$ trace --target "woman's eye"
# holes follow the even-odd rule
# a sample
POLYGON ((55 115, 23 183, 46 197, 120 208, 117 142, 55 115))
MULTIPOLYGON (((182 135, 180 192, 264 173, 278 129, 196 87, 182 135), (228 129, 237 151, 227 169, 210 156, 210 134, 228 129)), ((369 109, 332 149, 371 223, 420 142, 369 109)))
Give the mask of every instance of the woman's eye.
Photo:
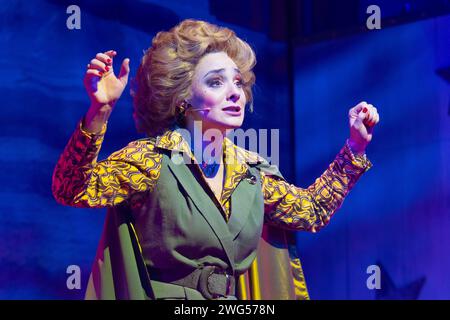
POLYGON ((221 85, 221 81, 218 79, 214 79, 210 81, 209 82, 208 84, 213 87, 216 87, 221 85))
MULTIPOLYGON (((210 87, 218 87, 222 85, 223 83, 221 79, 213 79, 207 82, 210 87)), ((240 88, 241 87, 243 86, 243 81, 239 79, 238 79, 234 82, 236 86, 240 88)))

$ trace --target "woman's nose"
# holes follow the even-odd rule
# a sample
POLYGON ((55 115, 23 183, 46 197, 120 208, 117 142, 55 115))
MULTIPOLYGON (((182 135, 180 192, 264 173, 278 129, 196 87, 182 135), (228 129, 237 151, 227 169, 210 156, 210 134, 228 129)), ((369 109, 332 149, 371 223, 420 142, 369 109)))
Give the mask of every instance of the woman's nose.
POLYGON ((237 102, 240 98, 240 94, 237 88, 233 86, 232 86, 228 95, 228 100, 230 100, 234 102, 237 102))

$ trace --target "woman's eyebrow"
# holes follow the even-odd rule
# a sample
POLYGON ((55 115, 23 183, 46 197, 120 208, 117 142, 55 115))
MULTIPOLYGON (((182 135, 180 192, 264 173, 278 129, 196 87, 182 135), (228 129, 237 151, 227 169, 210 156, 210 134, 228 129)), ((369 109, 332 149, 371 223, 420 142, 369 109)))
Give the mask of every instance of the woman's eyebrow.
MULTIPOLYGON (((214 73, 221 73, 225 71, 225 69, 223 68, 219 69, 217 69, 211 70, 205 74, 205 76, 203 78, 207 77, 209 74, 214 73)), ((239 69, 235 68, 234 67, 234 71, 238 74, 241 75, 241 73, 239 69)))

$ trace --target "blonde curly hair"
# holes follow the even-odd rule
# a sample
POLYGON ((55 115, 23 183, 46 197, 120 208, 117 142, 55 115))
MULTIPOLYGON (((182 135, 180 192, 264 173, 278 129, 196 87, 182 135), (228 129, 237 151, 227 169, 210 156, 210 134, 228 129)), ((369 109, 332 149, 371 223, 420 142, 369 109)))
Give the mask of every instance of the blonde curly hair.
POLYGON ((132 90, 134 109, 133 114, 137 130, 151 136, 159 135, 176 124, 184 126, 183 118, 179 108, 183 101, 190 98, 190 90, 195 68, 201 58, 205 55, 212 52, 225 52, 235 63, 241 72, 244 91, 252 112, 253 106, 252 87, 255 81, 255 76, 252 70, 256 63, 255 53, 249 44, 237 37, 234 31, 224 27, 220 27, 203 21, 189 19, 183 21, 169 31, 161 31, 153 38, 151 47, 146 50, 134 80, 134 90, 132 90))

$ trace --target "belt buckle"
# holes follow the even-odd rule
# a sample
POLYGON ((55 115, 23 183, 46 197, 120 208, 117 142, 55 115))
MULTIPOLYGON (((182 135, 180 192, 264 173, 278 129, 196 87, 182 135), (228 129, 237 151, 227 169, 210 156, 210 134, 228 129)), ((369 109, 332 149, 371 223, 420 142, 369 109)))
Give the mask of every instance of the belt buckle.
POLYGON ((225 292, 225 296, 229 295, 231 290, 231 277, 226 271, 226 270, 215 267, 212 272, 208 275, 208 290, 209 288, 209 284, 210 276, 215 273, 216 274, 221 274, 225 275, 226 279, 226 285, 225 292))
POLYGON ((199 284, 198 289, 206 298, 210 299, 214 299, 225 296, 229 295, 231 290, 231 275, 226 272, 226 270, 219 268, 215 266, 207 266, 202 268, 202 271, 199 280, 199 284), (214 274, 223 274, 226 278, 226 284, 225 293, 219 293, 211 291, 211 281, 212 283, 211 276, 214 274))

